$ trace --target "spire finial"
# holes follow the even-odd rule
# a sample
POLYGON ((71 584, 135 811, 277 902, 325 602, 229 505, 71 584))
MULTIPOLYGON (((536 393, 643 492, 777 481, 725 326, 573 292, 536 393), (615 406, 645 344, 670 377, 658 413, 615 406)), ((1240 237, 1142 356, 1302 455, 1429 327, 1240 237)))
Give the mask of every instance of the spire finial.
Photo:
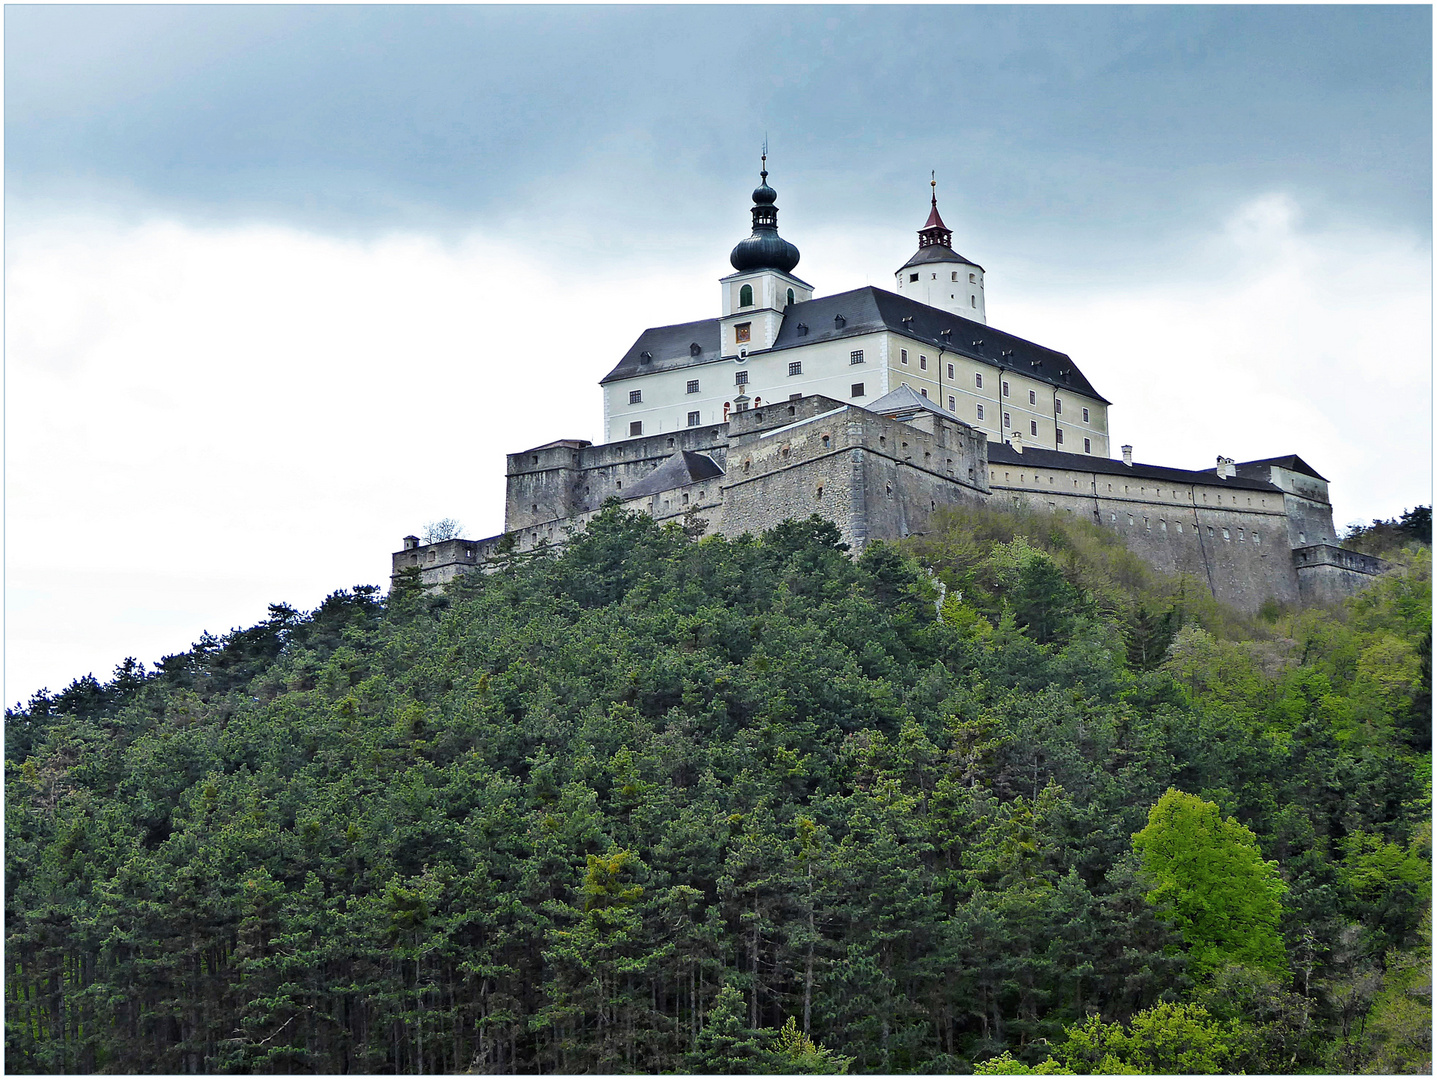
POLYGON ((766 161, 768 146, 767 134, 765 134, 762 146, 761 161, 761 177, 766 180, 767 175, 766 166, 766 161))
POLYGON ((932 191, 931 201, 933 206, 936 207, 936 170, 931 170, 931 180, 930 180, 932 191))

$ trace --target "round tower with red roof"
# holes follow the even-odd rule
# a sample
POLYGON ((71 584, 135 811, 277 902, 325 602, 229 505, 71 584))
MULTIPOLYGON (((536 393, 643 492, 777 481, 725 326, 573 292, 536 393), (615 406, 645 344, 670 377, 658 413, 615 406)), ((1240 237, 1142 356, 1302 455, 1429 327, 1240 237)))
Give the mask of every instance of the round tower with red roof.
POLYGON ((952 231, 944 224, 936 204, 936 176, 931 181, 931 210, 925 225, 918 231, 919 245, 917 252, 896 272, 896 292, 917 301, 986 325, 983 268, 952 249, 952 231))

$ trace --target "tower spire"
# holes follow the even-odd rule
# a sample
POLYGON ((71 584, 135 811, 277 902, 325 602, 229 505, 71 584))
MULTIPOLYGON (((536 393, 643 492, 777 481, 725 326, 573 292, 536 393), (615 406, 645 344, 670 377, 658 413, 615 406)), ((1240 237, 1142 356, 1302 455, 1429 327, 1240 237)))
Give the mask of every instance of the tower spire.
POLYGON ((761 158, 761 185, 753 191, 752 224, 753 234, 734 248, 730 258, 735 269, 741 271, 764 268, 776 269, 788 274, 799 261, 798 248, 778 236, 777 221, 776 192, 767 183, 767 138, 765 135, 761 158))
POLYGON ((930 173, 931 199, 930 214, 923 228, 919 230, 920 248, 935 245, 951 247, 951 232, 944 223, 939 213, 936 203, 936 169, 930 173))

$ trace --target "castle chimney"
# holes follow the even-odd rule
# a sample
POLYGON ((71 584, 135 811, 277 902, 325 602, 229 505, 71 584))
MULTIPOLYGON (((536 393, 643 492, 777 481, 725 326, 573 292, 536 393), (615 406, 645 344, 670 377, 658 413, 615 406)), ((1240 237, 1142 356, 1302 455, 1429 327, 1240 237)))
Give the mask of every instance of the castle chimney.
POLYGON ((413 550, 418 548, 420 539, 416 536, 410 535, 403 538, 403 550, 413 550))
POLYGON ((1133 447, 1130 445, 1123 445, 1121 448, 1123 462, 1127 467, 1132 467, 1133 463, 1133 447))
POLYGON ((1015 451, 1020 454, 1023 452, 1023 446, 1021 433, 1015 429, 1010 435, 1010 444, 1015 451))
POLYGON ((1216 461, 1216 473, 1219 478, 1231 478, 1236 476, 1235 460, 1218 454, 1216 461))

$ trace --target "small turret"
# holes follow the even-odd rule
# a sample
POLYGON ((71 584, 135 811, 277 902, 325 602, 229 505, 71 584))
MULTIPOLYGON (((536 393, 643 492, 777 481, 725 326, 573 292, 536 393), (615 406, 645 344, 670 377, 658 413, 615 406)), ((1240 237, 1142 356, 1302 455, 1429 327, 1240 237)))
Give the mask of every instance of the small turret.
POLYGON ((920 302, 986 325, 983 268, 955 252, 951 245, 952 233, 943 221, 936 205, 936 175, 930 181, 932 189, 929 218, 918 232, 919 247, 915 255, 896 272, 896 288, 899 293, 920 302))

